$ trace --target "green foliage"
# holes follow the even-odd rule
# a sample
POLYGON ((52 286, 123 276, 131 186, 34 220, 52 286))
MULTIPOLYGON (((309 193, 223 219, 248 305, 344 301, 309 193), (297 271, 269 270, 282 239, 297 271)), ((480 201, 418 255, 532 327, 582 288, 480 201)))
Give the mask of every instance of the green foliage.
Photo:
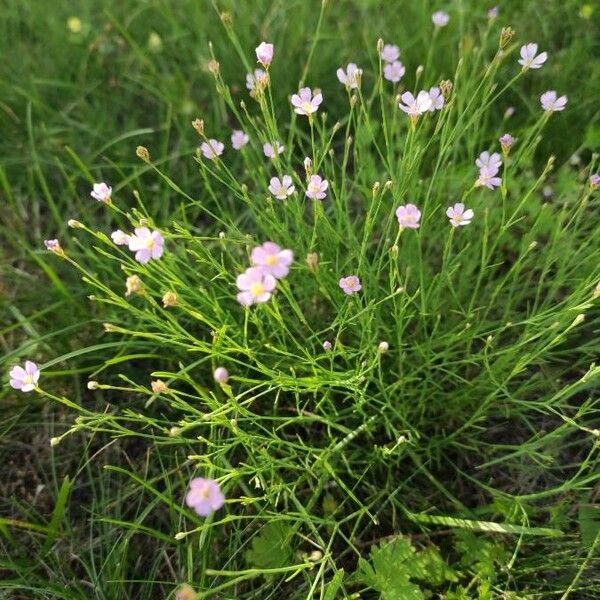
POLYGON ((283 522, 279 521, 270 521, 262 528, 260 532, 252 538, 251 546, 245 553, 245 559, 248 566, 261 569, 276 569, 290 565, 293 554, 293 547, 292 542, 293 534, 293 530, 283 522))

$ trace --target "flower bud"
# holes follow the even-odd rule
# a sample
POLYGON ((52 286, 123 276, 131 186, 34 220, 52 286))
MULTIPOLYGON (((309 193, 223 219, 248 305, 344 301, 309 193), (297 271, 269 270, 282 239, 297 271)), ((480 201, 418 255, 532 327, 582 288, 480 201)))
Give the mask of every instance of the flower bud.
POLYGON ((150 163, 150 156, 148 151, 146 147, 139 145, 141 146, 137 146, 136 151, 136 155, 142 160, 147 163, 150 163))
POLYGON ((386 341, 381 341, 378 346, 378 352, 382 354, 386 353, 389 349, 389 343, 386 341))
POLYGON ((204 136, 204 121, 198 118, 191 122, 193 127, 200 136, 204 136))
POLYGON ((220 66, 219 62, 213 59, 214 60, 209 61, 208 65, 207 66, 209 72, 215 76, 219 74, 220 70, 220 66))
POLYGON ((91 380, 87 382, 87 389, 91 390, 95 390, 98 389, 99 385, 99 383, 98 382, 94 380, 91 380))
POLYGON ((450 98, 452 94, 453 89, 453 85, 452 81, 448 80, 441 80, 439 86, 445 101, 447 102, 450 98))
POLYGON ((68 227, 73 228, 82 228, 83 226, 84 225, 80 222, 74 219, 69 219, 67 223, 68 227))
POLYGON ((332 345, 330 341, 329 340, 325 340, 323 343, 323 347, 325 351, 329 351, 332 349, 332 345))
POLYGON ((503 27, 501 31, 499 45, 500 49, 504 49, 510 42, 515 34, 514 30, 510 27, 503 27))
POLYGON ((165 308, 176 306, 178 302, 178 298, 176 293, 171 291, 167 291, 163 296, 162 301, 164 309, 165 308))
POLYGON ((151 387, 152 391, 156 394, 160 394, 164 393, 168 390, 167 386, 165 382, 159 379, 155 380, 151 380, 151 387))
POLYGON ((319 263, 319 257, 317 253, 309 253, 306 257, 306 263, 310 271, 314 272, 317 270, 319 263))
POLYGON ((138 293, 142 290, 142 282, 138 275, 133 275, 126 278, 126 296, 130 296, 131 294, 138 293))
POLYGON ((229 378, 229 373, 226 368, 222 367, 218 367, 213 371, 213 376, 215 381, 220 384, 226 384, 229 378))

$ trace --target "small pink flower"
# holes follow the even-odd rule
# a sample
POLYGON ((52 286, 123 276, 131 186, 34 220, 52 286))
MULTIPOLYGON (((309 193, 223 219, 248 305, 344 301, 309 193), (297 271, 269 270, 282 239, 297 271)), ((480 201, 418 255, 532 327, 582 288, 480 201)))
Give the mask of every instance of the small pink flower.
POLYGON ((266 68, 268 68, 272 62, 274 51, 274 45, 266 42, 262 42, 255 50, 258 61, 260 63, 266 68))
POLYGON ((408 92, 403 93, 401 97, 402 103, 399 104, 399 108, 413 118, 416 118, 422 114, 430 110, 433 103, 427 91, 421 90, 415 99, 412 93, 408 92))
POLYGON ((284 147, 279 141, 275 141, 273 144, 267 143, 263 144, 263 151, 266 157, 273 159, 284 151, 284 147))
POLYGON ((362 288, 359 277, 355 275, 349 275, 351 276, 344 277, 339 280, 339 287, 343 290, 345 294, 350 295, 354 294, 360 291, 362 288))
POLYGON ((269 79, 268 73, 267 73, 261 69, 255 69, 253 73, 248 73, 246 76, 246 86, 249 91, 254 91, 258 89, 264 89, 268 83, 269 79))
POLYGON ((339 81, 349 89, 355 89, 359 87, 363 71, 354 63, 349 63, 346 68, 346 71, 342 68, 338 68, 336 72, 337 77, 339 81))
POLYGON ((210 160, 214 160, 223 153, 224 149, 224 144, 216 139, 209 139, 208 142, 203 142, 200 148, 202 153, 204 157, 210 160))
POLYGON ((326 192, 328 188, 328 181, 324 179, 319 175, 312 175, 308 183, 306 194, 307 197, 314 200, 323 200, 326 196, 326 192))
POLYGON ((490 8, 487 13, 488 19, 490 20, 494 20, 498 17, 499 11, 498 7, 496 6, 491 8, 490 8))
POLYGON ((496 176, 498 171, 486 166, 480 168, 479 176, 475 184, 477 186, 484 186, 492 190, 500 186, 502 181, 501 178, 496 176))
POLYGON ((128 245, 130 236, 121 230, 119 229, 111 233, 111 238, 113 242, 117 245, 128 245))
POLYGON ((392 63, 398 60, 400 53, 398 45, 386 44, 381 51, 380 56, 383 61, 388 63, 392 63))
POLYGON ((590 184, 593 189, 600 187, 600 174, 596 173, 595 173, 590 176, 590 184))
POLYGON ((465 207, 463 203, 456 203, 453 207, 449 207, 446 212, 446 214, 450 220, 450 224, 454 227, 465 226, 470 223, 474 216, 474 211, 470 209, 465 210, 465 207))
POLYGON ((163 251, 164 239, 158 230, 151 231, 147 227, 135 228, 135 235, 129 236, 128 245, 130 251, 135 252, 135 259, 142 264, 146 264, 152 259, 158 260, 162 255, 163 251))
POLYGON ((269 300, 276 285, 276 279, 271 275, 263 272, 262 267, 250 267, 243 273, 238 276, 236 282, 237 286, 240 291, 237 295, 237 299, 239 303, 245 306, 250 306, 257 303, 263 303, 269 300))
POLYGON ((232 146, 235 150, 239 150, 242 148, 248 143, 250 138, 244 131, 240 130, 235 130, 232 132, 231 139, 232 146))
POLYGON ((483 151, 476 160, 476 166, 480 168, 480 169, 484 167, 487 168, 495 174, 497 173, 502 164, 500 154, 496 153, 491 154, 487 151, 483 151))
POLYGON ((432 105, 429 111, 433 112, 437 110, 441 110, 443 108, 445 101, 439 87, 435 86, 431 87, 428 93, 432 101, 432 105))
POLYGON ((309 116, 316 112, 319 106, 323 102, 323 97, 321 93, 317 93, 313 96, 312 89, 305 87, 300 89, 298 94, 294 94, 291 98, 291 102, 294 107, 294 109, 297 114, 309 116))
POLYGON ((523 70, 532 69, 540 69, 547 60, 547 53, 543 52, 537 55, 538 44, 534 43, 529 43, 522 46, 520 50, 520 54, 521 58, 517 62, 523 66, 523 70))
POLYGON ((399 82, 404 75, 406 70, 402 62, 398 61, 394 61, 386 64, 383 69, 384 77, 387 80, 395 83, 399 82))
POLYGON ((447 25, 449 21, 449 16, 446 12, 442 11, 437 11, 432 14, 431 20, 433 24, 437 27, 441 28, 447 25))
POLYGON ((47 250, 57 253, 61 253, 62 249, 58 240, 59 239, 51 239, 47 240, 44 240, 44 246, 45 246, 47 250))
POLYGON ((40 374, 40 370, 34 362, 30 361, 25 361, 25 368, 19 366, 15 366, 9 371, 10 381, 10 386, 23 392, 29 392, 35 389, 39 379, 40 374))
POLYGON ((511 134, 507 133, 502 135, 499 139, 500 144, 503 151, 507 155, 510 149, 515 142, 515 138, 511 134))
POLYGON ((332 347, 332 345, 330 341, 329 340, 325 340, 322 345, 324 350, 326 351, 330 351, 332 347))
POLYGON ((290 265, 291 265, 294 259, 293 250, 286 249, 282 250, 280 246, 268 240, 260 246, 255 247, 251 253, 251 264, 255 267, 260 268, 265 275, 271 275, 276 279, 280 279, 288 275, 290 265))
POLYGON ((226 368, 222 367, 218 367, 214 370, 213 374, 214 380, 218 383, 222 384, 223 383, 227 383, 227 382, 229 378, 229 374, 226 368))
POLYGON ((568 100, 566 95, 558 97, 556 91, 550 90, 541 95, 540 100, 542 108, 546 111, 549 112, 561 111, 564 110, 568 100))
POLYGON ((107 185, 107 184, 103 182, 101 183, 94 183, 92 192, 89 194, 98 201, 105 202, 105 203, 110 202, 112 193, 112 187, 107 185))
POLYGON ((186 496, 185 501, 188 507, 192 508, 199 515, 205 517, 218 510, 225 504, 225 498, 217 481, 210 479, 198 478, 191 479, 189 490, 186 496))
POLYGON ((272 177, 268 188, 272 195, 276 198, 280 200, 284 200, 293 194, 295 190, 292 180, 291 176, 287 175, 283 175, 281 179, 277 177, 272 177))
POLYGON ((401 228, 417 229, 420 225, 421 212, 416 205, 410 203, 399 207, 396 209, 396 215, 401 228))

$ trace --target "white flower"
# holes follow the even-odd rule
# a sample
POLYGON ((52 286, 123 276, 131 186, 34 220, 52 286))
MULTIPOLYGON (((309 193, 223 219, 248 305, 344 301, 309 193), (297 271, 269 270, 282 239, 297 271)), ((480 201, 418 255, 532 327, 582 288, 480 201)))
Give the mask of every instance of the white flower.
POLYGON ((415 98, 411 92, 405 92, 401 97, 402 102, 399 104, 399 108, 410 116, 413 117, 417 117, 429 110, 433 104, 433 102, 428 92, 421 90, 415 98))
POLYGON ((291 176, 287 175, 283 175, 281 179, 277 177, 271 178, 269 186, 269 190, 275 198, 280 200, 284 200, 295 192, 295 188, 293 184, 291 176))
POLYGON ((447 25, 449 21, 449 16, 446 12, 442 11, 438 11, 432 14, 431 20, 436 27, 443 27, 447 25))
POLYGON ((345 72, 343 68, 338 68, 336 72, 338 80, 349 89, 355 89, 359 87, 360 82, 363 71, 354 63, 349 63, 347 66, 345 72))
POLYGON ((522 46, 520 52, 521 59, 517 60, 519 64, 521 64, 524 70, 529 69, 540 69, 547 59, 547 52, 543 52, 536 56, 538 45, 535 43, 529 43, 522 46))
POLYGON ((540 100, 542 108, 546 111, 549 112, 561 111, 564 110, 568 100, 566 95, 558 97, 556 91, 550 90, 541 95, 540 100))
POLYGON ((470 209, 465 210, 465 207, 463 203, 457 203, 452 207, 448 207, 446 214, 450 220, 450 224, 454 227, 463 226, 468 225, 474 217, 474 211, 470 209))

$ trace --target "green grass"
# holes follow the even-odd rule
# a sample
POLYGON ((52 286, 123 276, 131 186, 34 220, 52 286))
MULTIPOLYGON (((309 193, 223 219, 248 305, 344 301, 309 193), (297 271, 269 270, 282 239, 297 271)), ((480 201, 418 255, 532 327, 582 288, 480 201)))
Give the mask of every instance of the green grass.
POLYGON ((1 85, 0 189, 3 197, 3 369, 30 358, 42 365, 39 395, 1 391, 0 460, 9 467, 0 489, 0 596, 35 598, 165 598, 187 581, 202 598, 391 598, 594 598, 599 592, 596 490, 598 478, 598 326, 597 193, 589 188, 589 174, 598 170, 598 62, 593 13, 581 2, 504 3, 498 20, 490 25, 479 2, 453 3, 450 24, 433 37, 429 14, 442 6, 413 2, 394 9, 382 1, 202 2, 181 1, 56 3, 54 11, 35 1, 10 5, 0 21, 1 85), (380 77, 376 46, 380 37, 401 47, 406 89, 428 88, 447 78, 455 84, 450 104, 440 112, 420 119, 414 131, 394 100, 397 89, 380 77), (235 276, 248 267, 251 248, 267 239, 294 250, 296 261, 270 302, 245 311, 235 300, 235 276), (143 267, 107 237, 117 226, 129 232, 145 218, 166 237, 164 257, 143 267), (482 150, 499 150, 497 138, 507 130, 519 138, 501 172, 504 184, 497 192, 475 187, 475 159, 482 150), (216 477, 227 495, 226 507, 207 519, 196 516, 182 501, 193 476, 216 477), (264 38, 277 45, 268 96, 256 103, 245 91, 245 74, 254 63, 254 47, 264 38), (323 90, 325 100, 312 126, 291 111, 288 99, 301 81, 323 90), (551 55, 543 69, 516 78, 518 48, 533 40, 551 55), (302 161, 306 155, 331 186, 323 204, 306 200, 302 161), (200 140, 190 123, 199 116, 208 135, 228 143, 221 161, 209 162, 195 155, 200 140), (334 71, 353 60, 364 69, 361 92, 351 101, 334 71), (271 199, 266 186, 271 175, 292 173, 298 194, 283 202, 271 199), (411 201, 424 212, 421 228, 399 233, 394 210, 411 201), (471 225, 451 231, 444 210, 459 200, 476 211, 471 225), (566 111, 543 117, 538 97, 549 88, 570 96, 566 111), (112 206, 89 199, 91 184, 102 179, 114 185, 112 206), (228 146, 230 130, 239 126, 249 132, 253 142, 239 154, 228 146), (275 165, 263 158, 260 143, 278 138, 287 149, 275 165), (361 277, 362 293, 347 298, 338 287, 339 277, 356 273, 361 277), (502 25, 514 26, 516 37, 493 63, 502 25), (60 237, 68 260, 42 250, 42 239, 60 237), (125 298, 125 277, 138 274, 145 291, 125 298), (211 371, 222 364, 232 373, 228 386, 214 385, 211 371), (84 24, 81 34, 69 33, 66 20, 76 14, 84 24), (177 293, 178 306, 164 309, 161 300, 167 290, 177 293), (150 165, 135 157, 138 144, 149 148, 150 165), (164 379, 168 391, 154 394, 150 381, 164 379), (304 258, 317 251, 320 265, 311 271, 304 258), (163 40, 158 51, 147 44, 153 31, 163 40), (213 55, 221 66, 216 77, 206 68, 213 55), (73 217, 84 225, 74 230, 65 225, 73 217), (419 63, 426 67, 417 85, 415 71, 419 63), (377 351, 380 340, 389 342, 389 352, 377 351))

